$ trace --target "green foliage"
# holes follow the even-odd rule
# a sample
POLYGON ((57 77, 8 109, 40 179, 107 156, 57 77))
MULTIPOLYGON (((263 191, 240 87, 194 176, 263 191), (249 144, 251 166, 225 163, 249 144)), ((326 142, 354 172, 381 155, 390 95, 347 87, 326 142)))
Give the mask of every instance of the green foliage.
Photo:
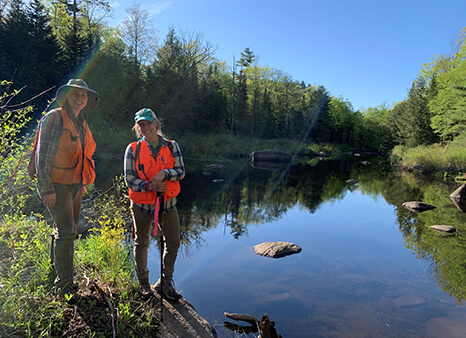
POLYGON ((84 276, 95 279, 104 281, 113 287, 123 290, 129 286, 128 281, 132 279, 134 264, 129 256, 131 250, 130 243, 124 241, 126 229, 125 222, 120 218, 111 216, 107 214, 103 214, 97 219, 98 228, 91 229, 91 235, 87 239, 76 242, 78 266, 77 270, 84 276))
POLYGON ((436 114, 432 119, 432 127, 437 134, 444 140, 451 140, 460 134, 464 132, 465 124, 466 123, 465 114, 466 97, 463 90, 466 86, 466 60, 464 56, 466 55, 466 45, 463 45, 462 49, 450 63, 448 68, 436 77, 436 82, 438 89, 438 93, 429 103, 429 107, 436 114))
POLYGON ((349 101, 344 101, 343 98, 332 98, 330 102, 330 108, 329 112, 330 120, 330 125, 332 129, 331 140, 336 143, 348 144, 352 143, 354 126, 356 121, 358 117, 353 111, 353 107, 349 101))
POLYGON ((14 85, 10 82, 2 81, 1 86, 3 94, 0 97, 0 149, 2 149, 0 156, 0 212, 3 214, 11 215, 25 212, 32 209, 37 202, 37 196, 34 190, 35 183, 30 180, 26 170, 29 159, 32 146, 32 141, 27 137, 19 137, 19 134, 24 131, 25 126, 30 119, 30 115, 32 107, 26 107, 15 109, 9 109, 9 103, 19 92, 10 88, 14 85))
POLYGON ((390 124, 397 143, 413 147, 420 145, 427 145, 435 143, 438 140, 431 126, 431 120, 433 115, 428 106, 429 100, 436 95, 436 87, 433 81, 430 85, 424 80, 421 78, 414 82, 409 92, 408 99, 397 104, 390 112, 387 118, 390 124))

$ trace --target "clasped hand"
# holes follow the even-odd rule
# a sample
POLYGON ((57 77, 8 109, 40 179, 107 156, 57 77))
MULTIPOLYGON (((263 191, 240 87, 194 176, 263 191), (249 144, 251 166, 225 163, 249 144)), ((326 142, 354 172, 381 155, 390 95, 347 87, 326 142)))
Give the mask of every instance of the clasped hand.
POLYGON ((164 192, 166 191, 167 183, 165 180, 166 176, 166 173, 162 170, 155 176, 153 178, 149 184, 148 188, 153 191, 160 192, 164 192))

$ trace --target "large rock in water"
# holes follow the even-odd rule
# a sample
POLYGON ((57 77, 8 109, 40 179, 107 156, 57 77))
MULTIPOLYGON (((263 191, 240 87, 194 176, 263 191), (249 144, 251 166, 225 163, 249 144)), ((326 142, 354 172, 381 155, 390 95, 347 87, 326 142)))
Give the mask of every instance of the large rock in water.
POLYGON ((432 205, 423 202, 413 201, 409 201, 411 202, 406 202, 402 204, 402 206, 411 211, 416 212, 422 212, 428 210, 435 209, 436 207, 432 205))
POLYGON ((450 198, 461 199, 466 199, 466 183, 462 185, 457 189, 450 195, 450 198))
POLYGON ((450 197, 450 199, 455 206, 462 212, 466 213, 466 199, 460 199, 452 197, 450 197))
POLYGON ((444 233, 452 233, 456 232, 456 228, 452 227, 453 226, 443 225, 433 225, 428 227, 436 231, 444 233))
POLYGON ((280 258, 285 256, 294 254, 299 253, 302 251, 301 247, 295 244, 287 242, 281 242, 265 242, 254 246, 253 248, 256 253, 263 256, 267 257, 276 258, 280 258))
POLYGON ((276 149, 272 149, 274 150, 269 150, 255 151, 250 154, 250 158, 252 162, 259 161, 269 161, 286 162, 291 160, 291 156, 280 151, 276 149))

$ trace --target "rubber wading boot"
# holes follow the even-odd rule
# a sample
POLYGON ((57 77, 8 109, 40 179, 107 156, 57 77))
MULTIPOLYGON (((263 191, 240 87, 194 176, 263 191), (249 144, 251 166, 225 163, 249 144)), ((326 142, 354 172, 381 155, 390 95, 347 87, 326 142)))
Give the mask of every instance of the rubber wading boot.
POLYGON ((182 295, 177 292, 173 286, 174 282, 171 278, 163 277, 163 290, 162 287, 161 279, 158 280, 154 287, 158 294, 163 293, 163 296, 167 299, 172 301, 176 301, 183 297, 182 296, 182 295))
POLYGON ((147 279, 139 280, 139 284, 138 289, 140 295, 143 300, 146 300, 154 296, 154 294, 151 288, 148 278, 147 279))

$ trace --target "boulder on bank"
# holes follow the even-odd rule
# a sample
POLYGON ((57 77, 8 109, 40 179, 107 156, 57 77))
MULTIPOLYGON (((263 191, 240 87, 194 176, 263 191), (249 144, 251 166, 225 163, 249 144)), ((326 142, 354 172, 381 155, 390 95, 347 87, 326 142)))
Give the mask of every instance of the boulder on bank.
POLYGON ((409 201, 411 202, 406 202, 402 204, 402 206, 411 211, 416 212, 421 212, 433 209, 437 208, 436 207, 427 203, 416 201, 409 201))
POLYGON ((287 242, 282 242, 278 241, 276 242, 265 242, 254 246, 253 248, 256 253, 263 256, 268 257, 275 258, 279 258, 298 253, 302 251, 301 247, 295 244, 287 242))
POLYGON ((462 185, 451 194, 450 193, 450 198, 453 198, 462 200, 466 200, 466 183, 462 185))
POLYGON ((428 227, 436 231, 444 233, 455 233, 457 229, 451 226, 445 225, 433 225, 428 227))
POLYGON ((289 161, 291 160, 291 156, 287 154, 283 153, 277 149, 273 149, 271 150, 267 150, 255 151, 250 154, 250 158, 252 162, 259 161, 271 161, 284 162, 289 161))
POLYGON ((345 183, 356 184, 358 183, 358 181, 352 178, 345 181, 347 182, 345 183))

